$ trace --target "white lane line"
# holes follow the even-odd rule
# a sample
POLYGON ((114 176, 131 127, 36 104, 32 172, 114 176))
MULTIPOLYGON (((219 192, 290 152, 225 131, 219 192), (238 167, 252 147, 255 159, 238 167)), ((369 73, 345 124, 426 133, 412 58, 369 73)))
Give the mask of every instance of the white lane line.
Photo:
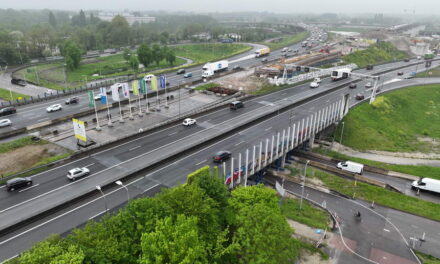
POLYGON ((104 210, 106 211, 103 211, 95 215, 94 215, 88 219, 90 220, 98 216, 107 212, 109 210, 104 210))
POLYGON ((390 232, 390 230, 386 229, 382 229, 386 232, 390 232))
POLYGON ((4 260, 3 263, 5 263, 9 261, 18 257, 20 255, 18 254, 14 256, 4 260))
POLYGON ((90 108, 88 107, 84 107, 84 108, 79 109, 81 110, 88 110, 90 108))
POLYGON ((37 120, 38 122, 41 121, 49 120, 51 118, 47 117, 42 119, 37 120))
POLYGON ((208 122, 212 120, 210 119, 206 120, 203 122, 208 122))
POLYGON ((267 131, 268 131, 273 128, 271 127, 268 128, 264 130, 267 131))
POLYGON ((207 161, 208 160, 204 160, 200 162, 196 164, 195 165, 197 166, 207 161))
POLYGON ((138 146, 134 147, 128 150, 131 151, 132 151, 141 147, 142 146, 138 146))
POLYGON ((169 136, 174 135, 178 133, 179 132, 174 132, 168 135, 169 136))
POLYGON ((241 144, 241 143, 245 143, 245 141, 241 141, 239 142, 233 146, 237 146, 241 144))
POLYGON ((33 185, 27 188, 21 190, 18 192, 22 192, 30 189, 36 187, 40 185, 38 184, 34 185, 33 185))
POLYGON ((85 167, 89 167, 94 165, 96 163, 92 163, 90 164, 83 166, 85 167))

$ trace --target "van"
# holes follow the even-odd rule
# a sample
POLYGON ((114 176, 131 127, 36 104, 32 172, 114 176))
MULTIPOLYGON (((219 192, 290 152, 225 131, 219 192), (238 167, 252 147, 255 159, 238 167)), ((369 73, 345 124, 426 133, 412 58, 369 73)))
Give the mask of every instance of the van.
POLYGON ((364 165, 362 164, 350 161, 346 161, 344 162, 340 162, 337 164, 337 168, 339 168, 342 170, 348 171, 353 173, 362 174, 364 165))
POLYGON ((422 178, 417 181, 415 181, 411 184, 411 188, 414 189, 419 190, 417 189, 424 190, 439 193, 440 193, 440 180, 437 180, 429 178, 422 178))
POLYGON ((233 101, 235 102, 231 102, 229 105, 230 109, 232 110, 236 110, 240 108, 243 108, 244 106, 244 104, 240 101, 233 101))

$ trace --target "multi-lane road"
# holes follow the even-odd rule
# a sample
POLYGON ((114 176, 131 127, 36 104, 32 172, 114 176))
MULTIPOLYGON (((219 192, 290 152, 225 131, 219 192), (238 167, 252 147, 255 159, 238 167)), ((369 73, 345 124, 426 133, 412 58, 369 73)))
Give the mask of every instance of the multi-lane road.
MULTIPOLYGON (((150 152, 159 151, 165 144, 177 144, 190 135, 196 135, 210 128, 220 125, 224 122, 279 102, 287 97, 313 96, 342 83, 348 84, 350 80, 332 83, 325 79, 318 89, 310 89, 307 84, 287 89, 245 102, 246 107, 236 112, 224 109, 198 117, 198 125, 188 128, 179 126, 175 126, 114 147, 40 174, 33 176, 35 186, 15 193, 0 192, 0 216, 6 221, 16 214, 8 214, 25 206, 45 206, 37 202, 57 192, 62 195, 71 190, 85 186, 90 182, 99 181, 99 177, 104 177, 103 171, 109 172, 114 168, 119 170, 123 163, 127 161, 150 152), (74 167, 88 165, 93 174, 79 182, 69 183, 65 175, 68 170, 74 167)), ((204 146, 180 158, 161 163, 161 167, 146 172, 146 176, 135 180, 129 184, 129 191, 131 198, 161 186, 171 186, 185 182, 186 174, 203 165, 210 164, 213 153, 221 149, 231 150, 236 159, 237 153, 251 147, 284 128, 291 122, 296 122, 330 104, 341 99, 342 95, 350 93, 350 106, 358 102, 353 98, 355 94, 362 92, 368 95, 372 90, 366 91, 363 82, 359 82, 357 89, 349 89, 347 85, 343 88, 308 102, 286 112, 232 134, 210 145, 204 146)), ((51 233, 63 233, 83 223, 89 219, 99 216, 104 210, 104 201, 99 197, 92 197, 86 200, 59 211, 55 214, 28 225, 4 236, 0 241, 0 256, 5 259, 15 255, 51 233)), ((107 197, 108 208, 112 208, 124 202, 124 189, 111 188, 106 191, 111 192, 107 197)), ((408 65, 405 61, 377 66, 371 73, 408 65)), ((388 80, 395 79, 399 70, 395 70, 382 77, 388 80)), ((404 69, 405 73, 414 71, 415 66, 404 69)), ((365 69, 358 71, 365 74, 365 69)), ((381 90, 386 91, 386 86, 381 90)))

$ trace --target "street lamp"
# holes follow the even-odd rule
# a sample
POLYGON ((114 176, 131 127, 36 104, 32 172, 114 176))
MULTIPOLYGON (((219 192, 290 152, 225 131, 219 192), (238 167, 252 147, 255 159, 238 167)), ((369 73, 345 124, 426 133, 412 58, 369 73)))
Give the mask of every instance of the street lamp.
POLYGON ((127 195, 127 203, 128 203, 130 199, 129 192, 129 191, 126 185, 125 185, 119 180, 115 182, 116 184, 123 187, 124 188, 125 188, 127 195))
POLYGON ((104 199, 105 203, 105 210, 106 208, 105 212, 109 211, 108 210, 108 207, 106 197, 101 188, 98 184, 96 187, 96 188, 99 192, 100 191, 104 199))
POLYGON ((66 73, 66 69, 67 65, 65 63, 64 66, 64 84, 66 92, 67 90, 67 82, 66 73))
POLYGON ((311 160, 307 160, 306 165, 305 163, 304 174, 303 183, 301 187, 302 189, 301 194, 300 207, 300 211, 302 208, 303 199, 305 186, 305 181, 307 169, 307 166, 310 161, 311 160))

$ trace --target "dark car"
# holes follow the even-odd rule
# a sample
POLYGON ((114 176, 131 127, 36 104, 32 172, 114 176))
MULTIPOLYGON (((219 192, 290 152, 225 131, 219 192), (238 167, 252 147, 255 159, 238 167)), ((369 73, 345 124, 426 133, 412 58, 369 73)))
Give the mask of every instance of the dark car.
POLYGON ((12 78, 11 80, 11 84, 13 84, 21 86, 26 86, 26 81, 22 80, 23 79, 12 78))
POLYGON ((231 69, 236 70, 240 70, 241 68, 241 66, 240 65, 236 65, 231 69))
POLYGON ((12 114, 16 113, 16 108, 14 107, 7 107, 0 109, 0 116, 3 116, 12 114))
POLYGON ((184 69, 179 69, 177 72, 177 74, 183 74, 187 71, 184 69))
POLYGON ((398 74, 396 75, 400 76, 404 74, 404 73, 405 72, 401 71, 396 73, 398 74))
POLYGON ((7 190, 9 191, 13 191, 19 188, 20 188, 32 185, 32 179, 28 177, 22 177, 24 178, 19 177, 7 181, 6 184, 7 190))
POLYGON ((404 59, 404 62, 409 62, 410 60, 411 59, 408 58, 404 59))
POLYGON ((231 152, 227 151, 220 151, 216 153, 213 158, 213 162, 220 163, 225 161, 231 157, 231 152))
POLYGON ((353 89, 357 87, 357 84, 355 83, 351 83, 349 86, 350 89, 353 89))
POLYGON ((363 100, 364 99, 364 95, 362 94, 357 94, 355 98, 357 100, 363 100))
POLYGON ((233 101, 235 102, 231 102, 229 105, 230 109, 232 110, 236 110, 240 108, 243 108, 244 106, 243 102, 239 101, 233 101))
POLYGON ((375 67, 372 65, 367 65, 366 68, 367 70, 371 70, 375 67))
POLYGON ((68 98, 65 102, 65 104, 75 104, 79 102, 79 98, 77 97, 71 97, 73 98, 68 98))

